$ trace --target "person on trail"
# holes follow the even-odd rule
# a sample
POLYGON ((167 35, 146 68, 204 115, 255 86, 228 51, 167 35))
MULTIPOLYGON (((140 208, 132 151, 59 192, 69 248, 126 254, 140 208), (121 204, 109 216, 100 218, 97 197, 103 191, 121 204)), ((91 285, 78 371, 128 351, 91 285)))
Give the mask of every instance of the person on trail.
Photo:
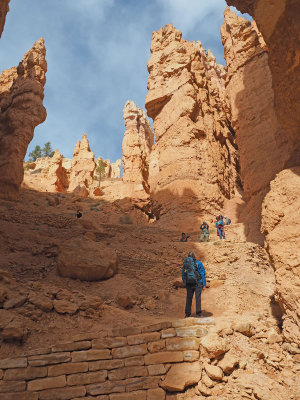
POLYGON ((181 234, 180 242, 187 242, 187 241, 190 236, 189 236, 184 233, 181 234))
POLYGON ((206 284, 206 280, 205 271, 203 264, 198 260, 196 258, 193 252, 189 252, 187 257, 184 260, 182 271, 182 280, 186 289, 186 295, 185 318, 186 318, 191 316, 191 312, 192 300, 195 292, 196 308, 196 316, 199 317, 201 316, 201 292, 204 288, 206 284))
POLYGON ((204 220, 200 227, 201 232, 200 241, 200 242, 204 241, 205 238, 208 243, 209 239, 209 226, 204 220))
POLYGON ((216 219, 215 227, 217 228, 217 236, 219 236, 220 240, 225 239, 225 234, 224 227, 223 216, 221 220, 220 216, 217 216, 216 219))
POLYGON ((231 222, 230 218, 229 218, 225 216, 224 219, 225 217, 225 225, 230 225, 231 223, 231 222))
POLYGON ((77 210, 76 215, 77 218, 81 218, 82 216, 82 214, 80 210, 77 210))

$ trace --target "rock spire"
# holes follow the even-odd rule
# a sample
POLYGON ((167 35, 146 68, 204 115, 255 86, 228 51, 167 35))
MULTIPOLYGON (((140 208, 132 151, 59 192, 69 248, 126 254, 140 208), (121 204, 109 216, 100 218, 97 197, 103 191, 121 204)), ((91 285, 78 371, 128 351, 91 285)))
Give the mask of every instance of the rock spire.
POLYGON ((0 197, 11 200, 17 199, 20 186, 24 176, 23 162, 28 146, 33 137, 34 128, 45 120, 46 116, 46 110, 43 105, 44 91, 44 87, 46 80, 45 74, 47 70, 46 55, 46 51, 43 39, 41 37, 34 45, 24 56, 18 66, 2 72, 0 76, 0 179, 0 197))
POLYGON ((144 192, 149 193, 149 186, 148 182, 149 174, 149 157, 154 141, 153 131, 144 111, 136 106, 136 104, 132 101, 127 101, 124 108, 123 114, 126 130, 124 136, 122 147, 123 153, 123 183, 130 183, 140 185, 140 189, 146 191, 144 192))
POLYGON ((286 168, 300 164, 300 143, 299 139, 300 133, 300 66, 299 62, 300 46, 300 26, 299 22, 300 8, 300 2, 292 0, 276 1, 254 0, 227 0, 228 5, 232 5, 242 12, 250 14, 254 18, 267 46, 269 56, 268 61, 272 78, 272 85, 274 92, 274 101, 275 111, 279 122, 284 129, 283 135, 288 144, 289 154, 289 158, 286 162, 286 168))
POLYGON ((89 142, 86 134, 83 134, 81 140, 82 141, 78 140, 74 148, 72 161, 71 168, 70 178, 69 191, 73 191, 79 186, 85 187, 87 190, 93 183, 93 179, 94 171, 96 167, 94 160, 94 153, 90 149, 89 142))
POLYGON ((173 209, 179 212, 189 210, 199 215, 202 211, 212 212, 222 206, 225 197, 229 198, 234 192, 236 184, 236 174, 237 162, 234 136, 229 122, 227 118, 227 105, 225 101, 225 70, 221 65, 217 64, 211 51, 205 51, 200 42, 192 43, 183 39, 180 31, 176 29, 170 24, 153 33, 151 47, 151 55, 148 65, 149 76, 148 81, 148 92, 145 105, 149 117, 153 118, 153 123, 156 143, 150 157, 149 182, 151 189, 151 197, 161 205, 161 214, 168 214, 173 209))

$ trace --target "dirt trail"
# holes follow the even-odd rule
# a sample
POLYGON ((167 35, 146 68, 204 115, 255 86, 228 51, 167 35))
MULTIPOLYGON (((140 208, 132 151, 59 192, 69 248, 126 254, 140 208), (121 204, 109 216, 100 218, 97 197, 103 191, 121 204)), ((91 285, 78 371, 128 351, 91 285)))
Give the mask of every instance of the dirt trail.
POLYGON ((2 317, 13 327, 25 327, 29 334, 24 344, 18 348, 13 344, 2 343, 1 354, 21 353, 32 347, 42 347, 58 340, 70 340, 72 336, 89 330, 96 331, 109 326, 136 325, 184 317, 185 289, 176 287, 181 280, 181 267, 184 258, 191 249, 205 265, 210 286, 202 293, 203 316, 235 316, 242 313, 267 312, 271 315, 270 299, 274 284, 273 275, 262 248, 252 243, 246 243, 240 234, 240 224, 234 223, 227 228, 227 241, 218 241, 213 228, 210 243, 199 243, 199 232, 192 232, 188 243, 179 243, 180 232, 159 228, 154 224, 148 224, 138 213, 133 224, 120 223, 125 212, 113 203, 87 199, 75 202, 71 196, 40 193, 25 189, 20 202, 14 203, 2 201, 0 205, 1 217, 1 270, 11 274, 8 283, 2 279, 1 286, 8 299, 23 296, 27 299, 22 305, 2 311, 2 317), (59 277, 56 268, 56 258, 62 240, 86 234, 88 227, 99 232, 97 240, 105 241, 119 256, 119 272, 113 279, 97 282, 87 282, 59 277), (86 310, 79 309, 72 315, 43 310, 38 301, 32 302, 33 293, 44 300, 63 299, 78 305, 84 296, 90 304, 86 310), (83 212, 83 219, 75 219, 74 212, 78 206, 83 212), (128 308, 124 308, 124 301, 129 303, 128 308), (93 302, 102 306, 93 308, 93 302), (120 222, 112 224, 111 220, 120 222))
MULTIPOLYGON (((184 257, 192 250, 203 263, 206 270, 208 286, 202 293, 202 308, 204 317, 213 317, 215 322, 214 332, 231 343, 231 353, 240 360, 241 369, 210 389, 213 400, 224 393, 224 383, 229 393, 224 399, 240 399, 240 389, 247 398, 250 384, 256 391, 256 383, 252 383, 253 371, 259 375, 255 379, 270 380, 269 388, 287 391, 288 397, 295 392, 297 371, 293 357, 280 343, 281 312, 274 300, 274 274, 263 247, 256 243, 246 241, 243 224, 238 221, 238 212, 242 202, 241 198, 234 199, 226 204, 224 211, 232 220, 232 224, 226 227, 226 240, 218 240, 212 220, 208 221, 211 228, 210 242, 199 243, 200 232, 196 228, 189 233, 191 237, 187 243, 179 242, 181 232, 164 228, 158 223, 149 224, 145 215, 127 202, 118 203, 105 200, 77 199, 70 195, 53 194, 38 192, 24 188, 20 202, 0 201, 0 252, 0 329, 1 345, 0 358, 22 355, 57 343, 72 341, 76 335, 100 332, 109 328, 146 325, 162 321, 173 321, 184 317, 186 291, 181 285, 181 270, 184 257), (60 277, 57 272, 57 257, 63 241, 87 237, 96 242, 105 243, 118 253, 119 271, 112 279, 95 282, 88 282, 60 277), (76 219, 75 212, 80 207, 84 217, 76 219), (11 336, 20 341, 7 342, 7 330, 11 336), (281 382, 284 375, 284 389, 273 382, 281 382)), ((196 387, 178 395, 176 399, 194 399, 196 387)), ((194 301, 191 315, 196 314, 194 301)), ((74 248, 74 259, 76 262, 76 248, 74 248)), ((264 396, 258 398, 270 400, 264 396)), ((271 399, 275 393, 270 392, 271 399)))

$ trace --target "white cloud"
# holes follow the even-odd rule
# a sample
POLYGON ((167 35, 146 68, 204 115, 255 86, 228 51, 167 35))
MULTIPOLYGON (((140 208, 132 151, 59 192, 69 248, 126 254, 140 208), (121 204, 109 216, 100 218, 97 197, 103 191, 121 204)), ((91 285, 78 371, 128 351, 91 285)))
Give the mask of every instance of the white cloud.
POLYGON ((223 12, 226 5, 225 0, 67 0, 56 1, 49 0, 12 0, 5 27, 0 43, 0 70, 17 65, 25 53, 39 37, 44 36, 47 50, 48 69, 44 103, 47 110, 47 120, 36 128, 34 138, 29 148, 30 152, 35 145, 49 141, 66 156, 72 156, 74 145, 85 131, 88 136, 92 149, 96 154, 114 160, 121 157, 121 150, 124 128, 122 113, 126 100, 131 98, 140 107, 144 106, 148 74, 147 69, 147 62, 149 58, 152 32, 171 22, 183 32, 183 37, 188 40, 201 40, 206 48, 211 48, 218 58, 222 59, 222 50, 219 30, 223 20, 223 12))
POLYGON ((158 4, 162 6, 163 11, 166 15, 170 16, 172 21, 175 26, 181 26, 181 28, 185 33, 189 33, 195 29, 196 25, 207 22, 205 20, 208 18, 210 22, 217 14, 222 16, 222 14, 226 6, 226 2, 223 0, 156 0, 158 4))

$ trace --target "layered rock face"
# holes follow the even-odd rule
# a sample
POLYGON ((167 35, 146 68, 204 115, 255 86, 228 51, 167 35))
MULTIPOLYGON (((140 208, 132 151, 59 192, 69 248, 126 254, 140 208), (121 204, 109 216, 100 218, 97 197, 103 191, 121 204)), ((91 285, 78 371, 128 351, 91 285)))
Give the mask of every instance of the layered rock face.
POLYGON ((124 183, 133 185, 133 196, 139 196, 144 193, 145 195, 149 194, 149 186, 148 182, 149 174, 149 157, 154 141, 154 135, 150 124, 143 110, 137 107, 133 101, 128 101, 125 105, 123 113, 126 129, 122 145, 123 155, 123 181, 124 183))
POLYGON ((46 50, 44 45, 44 41, 41 37, 25 55, 18 66, 2 72, 0 76, 0 106, 1 110, 0 121, 0 197, 5 199, 14 200, 18 197, 19 188, 23 179, 23 161, 29 144, 33 137, 34 128, 45 120, 46 116, 46 110, 43 105, 44 91, 44 87, 46 79, 45 75, 47 70, 46 55, 46 50))
POLYGON ((110 178, 117 179, 121 177, 121 165, 122 161, 123 160, 119 159, 117 161, 111 164, 110 178))
POLYGON ((62 192, 66 190, 68 186, 68 177, 66 169, 62 166, 63 156, 57 149, 51 159, 50 157, 50 164, 45 177, 46 183, 46 190, 53 192, 62 192))
POLYGON ((284 129, 283 134, 288 143, 289 152, 289 156, 285 166, 290 166, 299 165, 300 155, 300 143, 299 139, 300 131, 300 65, 299 61, 300 47, 300 27, 299 23, 300 7, 299 1, 291 0, 274 1, 270 0, 227 0, 228 5, 234 5, 242 12, 249 13, 255 20, 263 36, 268 48, 269 58, 268 60, 272 77, 272 83, 274 91, 274 101, 276 114, 280 123, 284 129))
MULTIPOLYGON (((293 17, 288 17, 287 2, 273 2, 272 17, 266 12, 272 3, 256 1, 250 3, 241 2, 237 5, 241 11, 248 11, 255 17, 262 36, 254 22, 251 30, 250 22, 238 17, 228 9, 225 12, 225 22, 221 29, 222 38, 228 71, 227 84, 227 93, 231 107, 233 125, 237 133, 237 140, 240 152, 241 168, 245 192, 248 203, 246 209, 252 223, 257 221, 257 226, 261 225, 261 231, 265 238, 265 247, 269 254, 271 263, 275 271, 276 281, 276 298, 283 311, 283 333, 287 341, 299 343, 299 301, 299 270, 300 260, 298 254, 299 243, 298 238, 299 227, 295 217, 299 211, 298 197, 299 179, 299 168, 283 169, 288 165, 299 164, 299 141, 295 142, 297 135, 292 125, 299 125, 296 99, 299 88, 295 83, 295 71, 299 69, 295 63, 297 48, 294 35, 293 17), (278 26, 279 20, 288 30, 283 34, 282 28, 278 26), (282 38, 278 44, 277 29, 282 33, 282 38), (282 63, 282 57, 286 57, 289 52, 290 56, 282 63), (287 27, 287 23, 291 23, 291 27, 287 27), (284 15, 288 18, 282 21, 284 15), (282 43, 286 45, 282 50, 282 43), (295 104, 290 104, 291 99, 295 104), (268 14, 268 20, 264 17, 268 14), (277 49, 277 55, 273 52, 277 49)), ((295 10, 295 4, 290 8, 295 10)))
POLYGON ((225 11, 225 21, 221 29, 222 40, 224 47, 224 55, 228 72, 226 80, 226 93, 230 103, 232 118, 232 125, 236 133, 236 138, 240 154, 241 172, 246 200, 254 196, 266 191, 270 182, 283 167, 288 158, 287 146, 284 133, 277 119, 273 106, 274 99, 271 75, 268 64, 268 54, 259 38, 256 30, 251 28, 251 23, 247 20, 238 16, 228 8, 225 11))
POLYGON ((300 317, 299 313, 300 307, 300 258, 299 254, 300 242, 299 232, 300 232, 299 212, 300 208, 300 167, 282 170, 271 183, 271 188, 264 200, 262 208, 262 232, 266 239, 266 249, 269 254, 275 273, 277 286, 276 291, 276 299, 279 303, 284 311, 283 320, 283 333, 287 341, 300 344, 300 317))
POLYGON ((6 15, 9 10, 9 4, 10 0, 2 0, 0 4, 0 38, 3 32, 4 27, 6 18, 6 15))
POLYGON ((149 92, 146 98, 146 108, 149 117, 153 118, 156 144, 150 156, 149 179, 151 190, 151 197, 160 205, 161 215, 169 213, 173 209, 179 212, 191 211, 198 214, 202 212, 214 212, 222 206, 225 197, 230 197, 234 192, 237 176, 236 172, 237 166, 235 142, 231 127, 226 115, 227 107, 225 100, 225 72, 222 66, 217 64, 211 52, 206 52, 200 43, 191 43, 182 39, 181 33, 170 24, 163 29, 153 33, 151 48, 151 57, 148 63, 149 76, 148 81, 149 92))
POLYGON ((90 150, 88 138, 84 133, 80 141, 78 140, 76 144, 73 152, 73 156, 71 168, 70 178, 69 191, 74 191, 76 188, 81 187, 88 189, 93 183, 93 179, 94 171, 96 167, 94 160, 94 153, 90 150))

